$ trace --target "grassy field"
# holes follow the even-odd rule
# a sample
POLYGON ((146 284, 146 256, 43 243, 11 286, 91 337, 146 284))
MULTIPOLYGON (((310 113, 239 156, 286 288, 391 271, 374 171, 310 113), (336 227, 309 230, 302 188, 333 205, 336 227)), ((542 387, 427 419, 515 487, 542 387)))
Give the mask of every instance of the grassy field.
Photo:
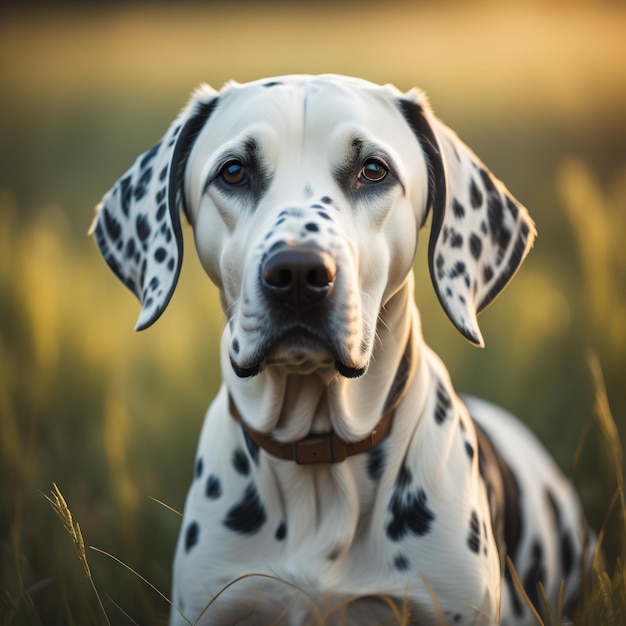
POLYGON ((245 80, 284 73, 338 72, 426 90, 437 113, 471 146, 530 210, 540 230, 537 245, 510 288, 480 319, 488 348, 480 352, 464 342, 439 308, 428 277, 424 248, 417 253, 417 293, 427 341, 442 355, 459 390, 488 397, 524 418, 574 479, 593 527, 604 530, 605 569, 591 574, 595 586, 576 624, 625 624, 624 519, 621 451, 626 429, 626 159, 626 10, 616 3, 445 3, 417 6, 371 3, 305 5, 284 2, 276 5, 150 6, 81 9, 3 9, 0 15, 0 489, 0 624, 90 624, 115 623, 165 623, 168 603, 136 575, 89 545, 116 556, 167 595, 179 516, 154 500, 182 510, 202 415, 219 384, 216 356, 223 319, 214 289, 202 275, 187 231, 187 256, 178 290, 167 312, 155 327, 139 335, 132 332, 139 305, 116 281, 85 234, 98 199, 141 152, 155 143, 199 81, 218 87, 227 79, 245 80), (57 484, 84 536, 90 579, 65 527, 45 497, 57 484))

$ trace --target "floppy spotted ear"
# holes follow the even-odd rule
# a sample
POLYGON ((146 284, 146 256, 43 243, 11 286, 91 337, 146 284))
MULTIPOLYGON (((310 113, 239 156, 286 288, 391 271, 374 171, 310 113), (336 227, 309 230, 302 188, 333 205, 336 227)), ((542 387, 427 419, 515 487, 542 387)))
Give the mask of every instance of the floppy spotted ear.
POLYGON ((457 135, 435 117, 421 92, 413 91, 400 100, 400 108, 424 150, 429 170, 429 203, 433 211, 431 232, 429 242, 429 267, 432 281, 439 300, 448 316, 462 334, 475 345, 482 347, 484 343, 477 321, 477 315, 493 301, 515 274, 533 243, 536 233, 535 226, 527 211, 457 135))
POLYGON ((185 167, 195 140, 217 103, 217 93, 205 84, 195 92, 188 104, 168 129, 161 141, 152 148, 138 157, 133 165, 105 195, 96 209, 96 215, 89 232, 94 235, 101 254, 113 272, 140 300, 142 308, 134 330, 143 330, 156 321, 168 304, 177 282, 182 262, 183 247, 180 217, 180 210, 186 210, 183 188, 185 167))

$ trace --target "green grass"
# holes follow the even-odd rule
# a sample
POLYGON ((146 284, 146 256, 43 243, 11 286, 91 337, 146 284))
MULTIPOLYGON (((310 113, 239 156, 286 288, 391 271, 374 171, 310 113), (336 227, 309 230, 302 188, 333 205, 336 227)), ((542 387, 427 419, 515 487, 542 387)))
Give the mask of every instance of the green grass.
POLYGON ((171 563, 180 518, 155 500, 182 511, 203 412, 220 384, 216 358, 223 319, 216 293, 197 264, 188 230, 185 234, 187 254, 179 286, 167 312, 152 330, 132 333, 139 306, 108 271, 86 233, 96 202, 138 154, 156 141, 199 80, 217 86, 230 77, 243 80, 286 72, 342 72, 409 89, 414 83, 426 89, 436 112, 468 142, 531 212, 539 227, 537 244, 512 285, 480 319, 488 348, 480 352, 465 343, 449 324, 432 291, 422 245, 416 261, 417 292, 426 338, 448 365, 457 389, 492 399, 524 418, 574 478, 592 526, 601 531, 606 562, 589 573, 591 587, 575 623, 596 624, 624 621, 624 517, 621 450, 626 429, 626 257, 621 241, 626 228, 626 56, 623 43, 626 10, 611 4, 443 4, 420 7, 343 4, 340 9, 251 4, 203 8, 155 7, 146 15, 136 8, 4 11, 0 26, 0 327, 0 624, 93 624, 118 623, 165 624, 169 603, 137 574, 167 596, 171 563), (73 541, 45 498, 55 483, 80 529, 90 578, 72 545, 73 541), (587 364, 590 349, 602 364, 604 385, 587 364))

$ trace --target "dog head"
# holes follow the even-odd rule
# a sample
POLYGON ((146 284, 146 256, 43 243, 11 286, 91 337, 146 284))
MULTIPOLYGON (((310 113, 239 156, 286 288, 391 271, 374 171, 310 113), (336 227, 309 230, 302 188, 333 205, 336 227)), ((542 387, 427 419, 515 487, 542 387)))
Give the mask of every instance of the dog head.
POLYGON ((232 367, 240 377, 252 376, 267 365, 284 365, 302 373, 329 366, 348 378, 364 372, 372 355, 379 313, 410 274, 419 232, 432 207, 429 258, 432 281, 443 308, 459 331, 476 345, 484 345, 475 316, 497 296, 517 270, 533 242, 535 229, 527 212, 457 136, 433 115, 423 95, 417 89, 404 94, 390 86, 379 86, 356 79, 330 75, 317 77, 290 76, 244 84, 228 83, 219 93, 203 85, 154 148, 144 153, 103 198, 92 227, 101 253, 114 272, 143 304, 136 329, 148 328, 163 312, 175 288, 182 260, 181 210, 191 223, 201 264, 218 287, 230 330, 229 348, 232 367))

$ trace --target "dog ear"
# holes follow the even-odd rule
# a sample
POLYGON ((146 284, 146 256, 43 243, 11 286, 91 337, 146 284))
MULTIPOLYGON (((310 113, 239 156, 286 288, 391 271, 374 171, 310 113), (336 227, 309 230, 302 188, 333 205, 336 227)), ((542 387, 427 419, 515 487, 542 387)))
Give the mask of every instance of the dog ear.
POLYGON ((431 278, 439 300, 448 316, 462 334, 475 345, 483 347, 484 343, 476 318, 478 314, 491 303, 513 277, 530 249, 536 235, 535 226, 527 211, 457 135, 435 117, 421 93, 413 91, 400 100, 400 109, 419 141, 426 156, 429 176, 429 203, 433 211, 428 255, 431 278))
POLYGON ((143 330, 156 321, 168 304, 177 282, 182 262, 183 247, 180 217, 180 210, 186 210, 183 187, 186 164, 195 140, 217 104, 217 93, 204 84, 193 95, 188 104, 170 126, 161 141, 152 148, 138 157, 133 165, 105 195, 96 209, 96 215, 89 231, 93 235, 103 257, 113 272, 140 300, 142 307, 135 330, 143 330))

